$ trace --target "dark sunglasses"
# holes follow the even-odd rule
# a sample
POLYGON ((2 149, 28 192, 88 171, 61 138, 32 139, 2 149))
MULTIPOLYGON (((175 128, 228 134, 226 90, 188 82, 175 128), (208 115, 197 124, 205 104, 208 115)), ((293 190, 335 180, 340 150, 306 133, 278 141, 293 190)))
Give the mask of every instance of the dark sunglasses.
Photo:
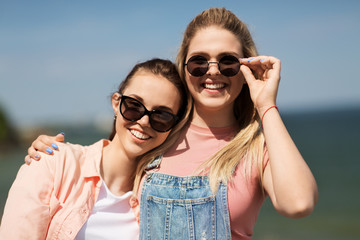
POLYGON ((175 115, 166 111, 160 110, 150 110, 152 111, 147 110, 145 106, 139 101, 131 97, 127 96, 121 94, 121 99, 119 108, 121 114, 126 120, 131 121, 136 121, 140 119, 145 115, 149 115, 149 121, 151 126, 155 131, 162 132, 166 132, 175 126, 179 118, 175 115))
POLYGON ((212 63, 216 63, 221 74, 228 77, 235 76, 239 71, 240 67, 240 63, 237 57, 236 57, 232 55, 226 55, 221 58, 218 62, 210 62, 204 57, 200 55, 195 55, 190 58, 185 65, 186 65, 187 69, 188 72, 193 76, 198 77, 202 76, 206 74, 209 68, 209 64, 212 63))

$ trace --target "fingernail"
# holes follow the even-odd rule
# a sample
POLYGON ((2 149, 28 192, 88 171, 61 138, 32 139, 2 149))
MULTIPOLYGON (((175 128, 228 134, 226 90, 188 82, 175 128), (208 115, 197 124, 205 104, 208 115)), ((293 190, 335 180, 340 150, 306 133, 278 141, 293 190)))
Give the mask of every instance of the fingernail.
POLYGON ((35 158, 38 159, 39 157, 39 155, 35 155, 35 158))
POLYGON ((29 165, 31 161, 31 159, 26 159, 25 161, 27 165, 29 165))
POLYGON ((55 150, 59 148, 58 147, 56 144, 51 144, 51 145, 55 150))
POLYGON ((261 59, 260 62, 266 61, 265 60, 265 59, 261 59))
POLYGON ((247 61, 249 62, 253 60, 255 58, 251 58, 247 61))
POLYGON ((62 132, 60 134, 65 136, 65 134, 66 133, 62 132))
POLYGON ((47 148, 46 151, 47 152, 50 154, 54 153, 53 152, 53 150, 49 148, 47 148))

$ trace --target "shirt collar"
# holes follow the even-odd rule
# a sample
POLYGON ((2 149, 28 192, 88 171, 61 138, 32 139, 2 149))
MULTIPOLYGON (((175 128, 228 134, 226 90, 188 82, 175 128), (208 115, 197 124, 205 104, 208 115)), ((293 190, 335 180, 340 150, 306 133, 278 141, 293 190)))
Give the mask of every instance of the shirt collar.
POLYGON ((86 178, 96 177, 100 177, 100 166, 102 158, 103 148, 111 141, 104 139, 103 139, 99 141, 90 146, 86 147, 85 159, 86 159, 83 166, 84 176, 86 178))

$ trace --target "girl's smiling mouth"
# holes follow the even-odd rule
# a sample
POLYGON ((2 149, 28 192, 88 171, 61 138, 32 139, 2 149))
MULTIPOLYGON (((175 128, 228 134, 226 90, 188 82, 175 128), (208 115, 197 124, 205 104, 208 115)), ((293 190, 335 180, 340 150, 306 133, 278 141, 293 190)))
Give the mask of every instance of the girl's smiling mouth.
POLYGON ((144 133, 134 129, 131 129, 130 132, 133 136, 141 140, 146 140, 151 138, 150 136, 144 133))

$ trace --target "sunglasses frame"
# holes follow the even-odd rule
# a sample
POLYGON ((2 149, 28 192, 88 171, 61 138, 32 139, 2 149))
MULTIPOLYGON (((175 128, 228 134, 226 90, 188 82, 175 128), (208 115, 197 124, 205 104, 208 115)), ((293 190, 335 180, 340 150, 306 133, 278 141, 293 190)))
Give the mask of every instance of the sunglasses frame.
MULTIPOLYGON (((216 63, 221 74, 227 77, 231 77, 234 76, 239 73, 241 64, 238 58, 237 57, 230 54, 227 54, 220 58, 220 60, 215 62, 207 61, 205 57, 201 55, 195 55, 189 58, 187 62, 185 65, 187 70, 192 76, 196 77, 200 77, 205 75, 209 69, 210 64, 212 63, 216 63), (199 57, 204 58, 204 64, 205 62, 207 63, 207 67, 205 72, 203 74, 199 75, 195 75, 189 71, 189 62, 194 59, 199 57), (238 69, 237 69, 235 74, 231 75, 225 74, 222 72, 225 70, 220 68, 221 61, 226 57, 232 57, 232 58, 237 60, 238 65, 238 69)), ((234 62, 236 62, 235 60, 234 62)))
POLYGON ((155 110, 157 109, 151 110, 149 111, 145 106, 145 105, 138 100, 134 98, 124 95, 120 93, 120 97, 119 98, 120 102, 119 107, 120 114, 121 114, 123 118, 129 121, 133 122, 137 121, 143 117, 143 116, 148 115, 149 119, 149 122, 152 129, 158 132, 167 132, 173 128, 178 122, 178 116, 169 112, 162 110, 155 110), (129 99, 136 102, 137 103, 141 106, 143 107, 144 111, 143 115, 142 115, 137 119, 130 119, 124 116, 124 114, 121 107, 126 99, 129 99), (169 115, 173 117, 174 121, 172 125, 169 128, 165 130, 159 130, 154 128, 153 125, 156 125, 152 122, 154 121, 151 116, 153 115, 151 114, 162 113, 160 112, 164 112, 169 115))

